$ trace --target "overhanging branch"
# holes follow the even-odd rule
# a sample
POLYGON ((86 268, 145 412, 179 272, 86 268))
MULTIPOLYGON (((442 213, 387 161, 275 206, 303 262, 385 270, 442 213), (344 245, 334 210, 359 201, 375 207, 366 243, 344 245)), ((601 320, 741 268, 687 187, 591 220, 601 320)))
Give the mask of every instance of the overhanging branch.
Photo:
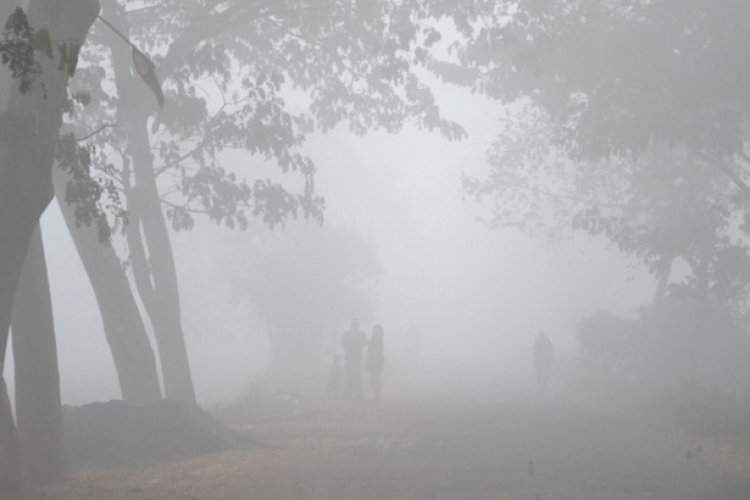
POLYGON ((740 190, 745 196, 747 202, 750 202, 750 187, 742 178, 720 159, 712 159, 705 155, 701 155, 702 160, 712 167, 716 168, 726 175, 740 190))

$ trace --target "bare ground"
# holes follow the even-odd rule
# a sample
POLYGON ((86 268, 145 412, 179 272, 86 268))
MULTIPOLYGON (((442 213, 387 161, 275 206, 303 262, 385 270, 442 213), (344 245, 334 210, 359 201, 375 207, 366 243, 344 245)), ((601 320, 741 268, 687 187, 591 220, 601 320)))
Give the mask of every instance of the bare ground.
POLYGON ((750 500, 750 440, 719 438, 697 442, 679 434, 574 405, 548 401, 514 402, 443 401, 433 400, 388 402, 383 404, 301 403, 295 411, 267 418, 259 415, 235 416, 232 426, 264 443, 250 450, 221 452, 197 458, 151 466, 93 470, 72 470, 64 482, 30 491, 24 498, 87 499, 247 499, 270 500, 589 500, 651 499, 678 500, 750 500))

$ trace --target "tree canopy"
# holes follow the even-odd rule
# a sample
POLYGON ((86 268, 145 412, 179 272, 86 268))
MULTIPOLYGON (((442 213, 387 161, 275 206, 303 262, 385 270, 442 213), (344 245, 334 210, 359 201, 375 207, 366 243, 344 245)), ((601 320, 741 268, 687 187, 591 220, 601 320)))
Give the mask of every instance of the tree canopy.
MULTIPOLYGON (((165 108, 160 112, 152 105, 150 131, 164 208, 175 229, 189 229, 199 213, 220 224, 245 227, 249 217, 259 217, 271 226, 296 213, 321 219, 324 203, 314 192, 314 162, 302 152, 306 134, 313 130, 324 131, 341 124, 360 135, 376 128, 396 132, 410 121, 423 128, 438 130, 450 139, 459 139, 465 134, 460 126, 443 118, 428 86, 420 80, 415 67, 438 35, 431 23, 419 20, 420 8, 418 3, 352 2, 225 2, 201 1, 186 6, 183 2, 145 2, 133 10, 105 3, 105 12, 116 26, 125 26, 132 41, 153 57, 165 94, 165 108), (263 165, 276 165, 281 173, 294 172, 302 179, 301 189, 295 193, 263 165), (224 159, 230 149, 248 152, 248 169, 229 169, 224 159)), ((117 104, 121 97, 111 91, 113 74, 108 67, 108 43, 120 43, 99 25, 84 55, 86 66, 79 71, 72 95, 82 95, 74 121, 80 134, 99 129, 92 139, 100 156, 94 163, 99 175, 127 193, 127 139, 118 129, 117 104)), ((153 98, 141 93, 142 100, 154 102, 153 98)), ((132 85, 145 86, 134 78, 132 85)))
POLYGON ((489 155, 491 169, 488 177, 466 177, 466 189, 479 198, 491 196, 495 222, 527 228, 579 229, 608 239, 624 252, 638 255, 654 274, 668 273, 674 258, 681 257, 691 265, 695 286, 722 299, 747 295, 748 246, 745 239, 750 161, 745 151, 750 102, 746 89, 750 79, 750 71, 737 62, 747 45, 750 9, 745 2, 728 1, 719 8, 702 1, 679 2, 634 0, 623 2, 531 2, 498 4, 489 22, 479 25, 457 45, 458 63, 435 65, 435 72, 447 79, 470 75, 472 89, 510 104, 508 123, 489 155))

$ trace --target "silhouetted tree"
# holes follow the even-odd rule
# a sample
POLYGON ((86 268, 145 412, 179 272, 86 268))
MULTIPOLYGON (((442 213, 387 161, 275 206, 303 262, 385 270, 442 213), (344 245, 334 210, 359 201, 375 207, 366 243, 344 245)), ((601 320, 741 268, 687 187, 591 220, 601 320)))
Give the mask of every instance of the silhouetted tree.
POLYGON ((434 62, 434 72, 508 104, 509 124, 490 154, 491 173, 485 178, 466 178, 467 189, 478 197, 491 197, 495 222, 527 229, 577 229, 606 238, 626 253, 638 256, 659 280, 659 295, 664 295, 674 259, 683 258, 692 268, 691 282, 696 293, 708 298, 732 302, 744 313, 750 275, 750 258, 746 238, 735 231, 736 221, 748 218, 747 203, 750 192, 746 183, 750 160, 745 152, 750 95, 744 90, 750 82, 750 70, 735 63, 748 39, 750 8, 742 1, 729 1, 719 9, 700 1, 688 1, 677 6, 669 2, 551 2, 497 3, 486 20, 464 35, 455 52, 460 63, 434 62))
MULTIPOLYGON (((12 311, 21 271, 32 236, 37 229, 39 217, 52 198, 51 173, 69 78, 76 69, 78 51, 99 10, 97 0, 67 0, 63 1, 31 0, 27 15, 18 9, 8 20, 0 49, 4 71, 10 70, 17 84, 12 86, 7 105, 0 117, 0 268, 0 369, 3 365, 12 311)), ((0 494, 18 487, 22 479, 21 461, 14 422, 3 380, 0 376, 0 494)))
POLYGON ((63 471, 63 429, 59 371, 50 291, 41 233, 39 228, 32 237, 22 271, 12 314, 12 340, 15 374, 15 412, 25 479, 32 483, 49 482, 60 478, 63 471))

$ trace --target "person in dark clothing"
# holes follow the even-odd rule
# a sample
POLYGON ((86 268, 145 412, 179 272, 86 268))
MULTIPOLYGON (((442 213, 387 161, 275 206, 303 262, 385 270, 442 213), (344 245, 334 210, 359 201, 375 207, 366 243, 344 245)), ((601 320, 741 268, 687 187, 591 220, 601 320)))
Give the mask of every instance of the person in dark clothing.
POLYGON ((366 369, 368 373, 373 394, 373 399, 378 402, 381 397, 381 378, 384 368, 384 332, 382 327, 378 324, 373 327, 372 335, 367 348, 366 355, 366 369))
POLYGON ((362 395, 361 381, 362 363, 363 352, 368 342, 366 335, 359 328, 360 325, 358 319, 353 319, 351 323, 350 329, 345 332, 342 337, 342 343, 345 359, 344 396, 348 399, 361 399, 362 395))
POLYGON ((536 373, 537 382, 542 388, 546 388, 549 383, 551 370, 554 360, 554 348, 551 342, 544 332, 540 331, 538 336, 534 343, 533 349, 534 365, 536 373))

